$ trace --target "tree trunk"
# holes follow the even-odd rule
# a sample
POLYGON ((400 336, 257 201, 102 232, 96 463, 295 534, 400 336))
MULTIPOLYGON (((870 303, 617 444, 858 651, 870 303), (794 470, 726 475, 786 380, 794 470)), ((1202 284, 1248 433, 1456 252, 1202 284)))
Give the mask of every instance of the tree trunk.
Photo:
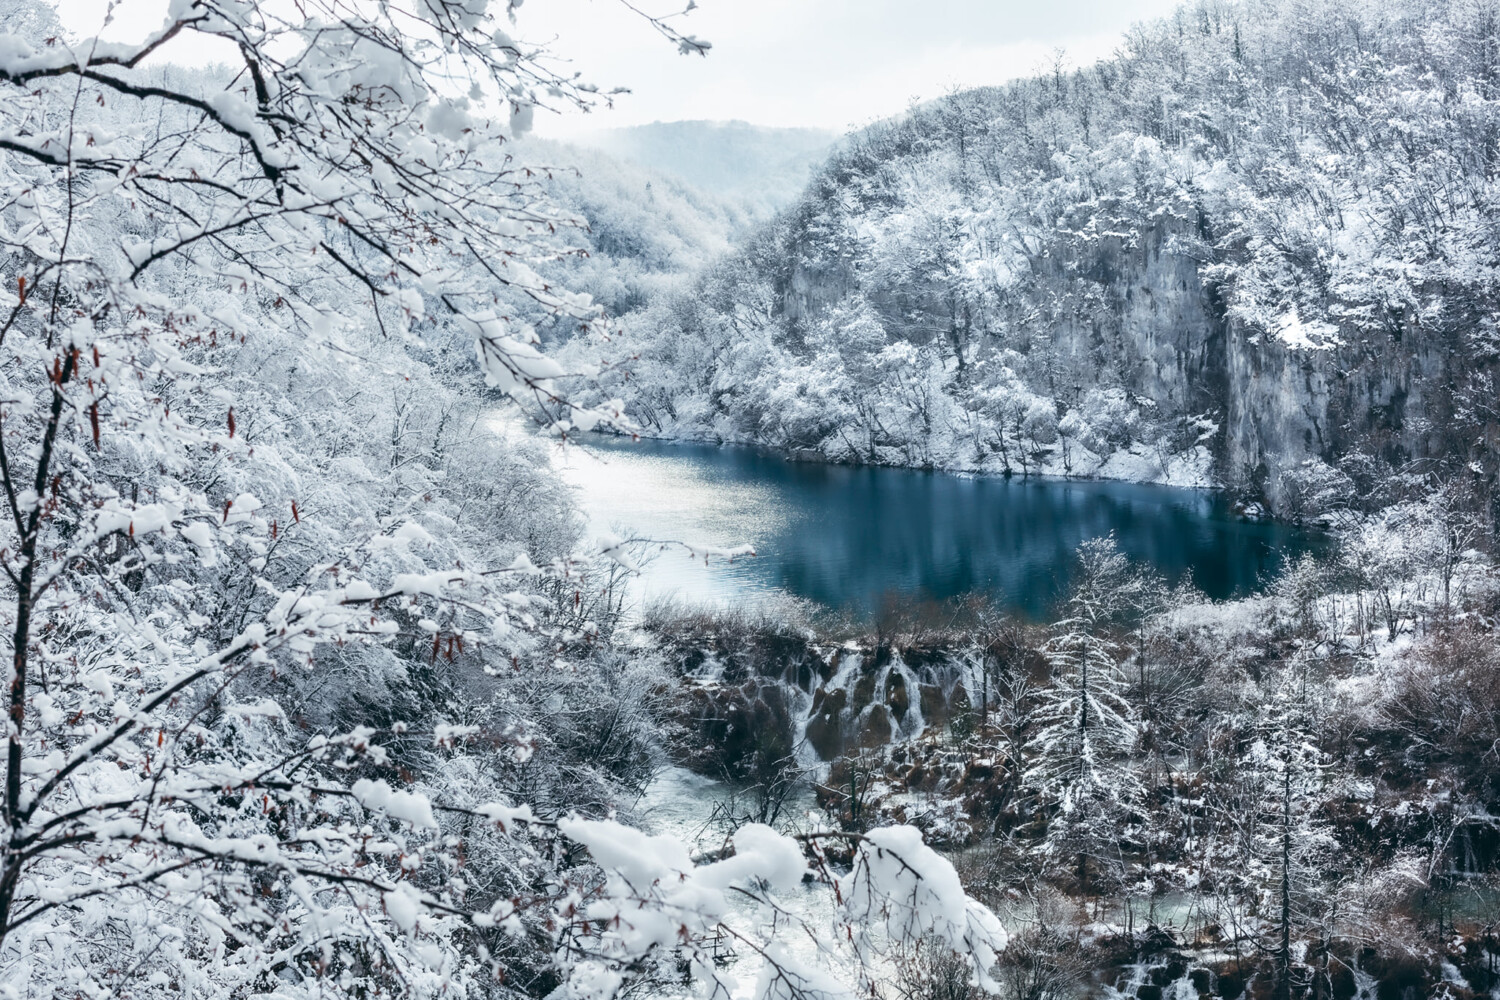
POLYGON ((1289 871, 1291 838, 1290 765, 1290 760, 1283 760, 1283 813, 1281 903, 1281 938, 1279 952, 1279 970, 1277 996, 1282 1000, 1291 1000, 1290 949, 1290 875, 1289 871))

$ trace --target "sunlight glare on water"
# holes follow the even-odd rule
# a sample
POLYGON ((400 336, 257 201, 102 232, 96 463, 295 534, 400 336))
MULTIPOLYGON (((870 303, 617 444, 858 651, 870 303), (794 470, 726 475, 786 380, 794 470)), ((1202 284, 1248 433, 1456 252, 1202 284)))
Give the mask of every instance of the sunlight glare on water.
MULTIPOLYGON (((799 516, 774 484, 730 477, 712 462, 696 461, 679 450, 611 445, 600 447, 592 439, 587 447, 569 446, 560 461, 565 479, 577 489, 591 542, 605 537, 642 538, 724 549, 750 543, 760 552, 795 526, 799 516)), ((672 544, 646 549, 648 559, 632 593, 641 602, 675 597, 696 604, 722 605, 779 590, 752 558, 704 561, 692 558, 683 548, 672 544)))

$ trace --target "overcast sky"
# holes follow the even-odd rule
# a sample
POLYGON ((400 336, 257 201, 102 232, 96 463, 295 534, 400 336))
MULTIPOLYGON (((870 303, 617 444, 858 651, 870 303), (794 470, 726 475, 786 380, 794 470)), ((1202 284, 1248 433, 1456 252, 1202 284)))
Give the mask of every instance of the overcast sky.
POLYGON ((586 128, 680 119, 740 119, 760 124, 822 126, 840 130, 903 110, 912 100, 937 97, 954 87, 1002 82, 1047 67, 1060 47, 1073 62, 1088 62, 1113 52, 1131 23, 1170 12, 1176 0, 725 0, 700 0, 701 7, 673 24, 714 44, 707 58, 680 56, 616 0, 527 0, 521 23, 532 37, 557 37, 556 49, 575 58, 578 66, 600 83, 630 87, 633 93, 617 99, 615 110, 581 119, 538 121, 538 130, 558 135, 586 128))
MULTIPOLYGON (((714 44, 708 57, 682 56, 618 0, 527 0, 520 13, 518 36, 534 41, 553 40, 552 47, 602 87, 625 86, 633 92, 615 99, 615 108, 587 116, 537 116, 537 131, 559 137, 597 128, 686 119, 739 119, 758 124, 815 126, 841 130, 901 111, 914 99, 930 99, 955 87, 1002 82, 1049 66, 1058 48, 1074 63, 1084 63, 1112 53, 1131 23, 1170 12, 1177 0, 699 0, 701 7, 673 24, 714 44)), ((61 0, 65 21, 81 34, 95 34, 105 0, 61 0)), ((116 32, 158 25, 164 4, 153 0, 125 0, 116 32)), ((656 14, 679 9, 687 0, 637 0, 637 5, 656 14)))

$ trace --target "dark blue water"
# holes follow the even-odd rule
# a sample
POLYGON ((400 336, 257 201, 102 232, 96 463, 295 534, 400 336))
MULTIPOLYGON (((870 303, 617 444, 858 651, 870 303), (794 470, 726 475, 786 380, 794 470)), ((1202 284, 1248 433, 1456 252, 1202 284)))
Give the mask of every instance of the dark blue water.
POLYGON ((726 547, 743 542, 756 546, 757 558, 704 565, 673 549, 663 549, 636 584, 643 599, 671 594, 687 601, 728 602, 779 592, 869 613, 893 601, 941 600, 980 591, 1020 614, 1043 616, 1066 591, 1076 547, 1084 540, 1113 533, 1123 551, 1176 583, 1188 577, 1211 598, 1249 594, 1267 585, 1288 557, 1320 548, 1321 538, 1282 523, 1238 519, 1221 493, 1122 483, 976 477, 908 470, 798 463, 752 449, 645 442, 595 444, 567 459, 595 532, 726 547))

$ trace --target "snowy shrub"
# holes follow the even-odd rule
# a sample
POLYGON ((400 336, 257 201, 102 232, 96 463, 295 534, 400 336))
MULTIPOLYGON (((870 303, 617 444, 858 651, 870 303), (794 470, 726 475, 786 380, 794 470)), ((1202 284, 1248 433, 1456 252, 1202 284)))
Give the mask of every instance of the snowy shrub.
POLYGON ((1315 458, 1278 473, 1272 485, 1272 490, 1278 500, 1278 506, 1288 517, 1302 521, 1328 520, 1341 511, 1346 511, 1357 498, 1354 483, 1347 474, 1315 458))

